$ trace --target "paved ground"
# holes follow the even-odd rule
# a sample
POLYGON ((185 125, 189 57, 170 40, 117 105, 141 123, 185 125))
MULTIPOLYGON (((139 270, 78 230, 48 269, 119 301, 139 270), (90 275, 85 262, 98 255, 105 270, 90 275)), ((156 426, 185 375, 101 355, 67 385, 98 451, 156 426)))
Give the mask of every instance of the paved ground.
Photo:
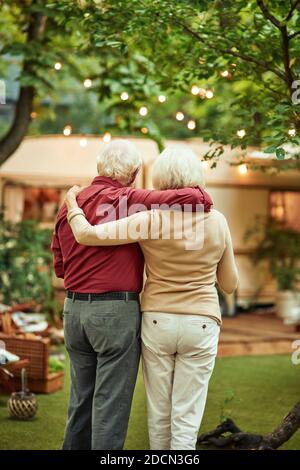
POLYGON ((224 318, 220 339, 219 348, 219 356, 237 356, 258 355, 281 354, 285 353, 290 355, 294 350, 292 344, 295 340, 300 339, 300 331, 296 332, 295 326, 289 325, 284 325, 282 321, 274 314, 263 314, 247 313, 231 318, 224 318))

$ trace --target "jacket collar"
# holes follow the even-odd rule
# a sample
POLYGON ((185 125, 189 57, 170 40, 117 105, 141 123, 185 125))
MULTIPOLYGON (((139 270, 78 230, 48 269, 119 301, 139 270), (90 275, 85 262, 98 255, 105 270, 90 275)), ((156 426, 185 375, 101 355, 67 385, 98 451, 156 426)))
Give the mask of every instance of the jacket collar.
POLYGON ((92 182, 92 185, 102 185, 120 188, 125 186, 123 184, 116 180, 111 179, 113 178, 102 176, 98 176, 94 178, 92 182))

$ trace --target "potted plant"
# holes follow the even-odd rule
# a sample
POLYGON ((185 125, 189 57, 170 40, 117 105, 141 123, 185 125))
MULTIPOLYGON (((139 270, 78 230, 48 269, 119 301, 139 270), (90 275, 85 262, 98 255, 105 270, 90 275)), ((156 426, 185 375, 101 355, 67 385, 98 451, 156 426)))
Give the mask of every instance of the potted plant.
POLYGON ((253 254, 253 259, 256 264, 263 260, 267 260, 270 273, 277 282, 278 289, 276 297, 276 309, 277 315, 286 321, 297 321, 300 316, 300 294, 297 290, 297 284, 300 279, 300 233, 282 223, 277 222, 272 220, 258 220, 254 229, 248 231, 246 238, 255 235, 257 244, 253 254))

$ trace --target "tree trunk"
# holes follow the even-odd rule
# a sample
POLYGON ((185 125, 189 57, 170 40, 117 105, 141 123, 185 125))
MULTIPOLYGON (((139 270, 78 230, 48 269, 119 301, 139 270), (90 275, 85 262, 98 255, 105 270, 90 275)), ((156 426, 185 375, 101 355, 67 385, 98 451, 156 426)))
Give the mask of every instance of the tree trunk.
POLYGON ((4 163, 9 157, 18 147, 26 134, 31 120, 30 116, 32 109, 33 100, 34 96, 34 87, 21 87, 16 107, 14 119, 10 128, 6 135, 0 140, 0 165, 4 163))
MULTIPOLYGON (((25 86, 20 88, 18 99, 16 104, 15 115, 11 125, 7 133, 0 140, 0 164, 1 166, 19 146, 27 132, 31 119, 31 114, 33 106, 33 101, 35 94, 35 88, 32 86, 25 86)), ((31 16, 28 27, 27 38, 27 44, 40 38, 45 30, 46 18, 43 14, 33 12, 31 16)), ((23 72, 33 72, 31 63, 24 60, 23 66, 22 68, 23 72)))
POLYGON ((300 427, 300 400, 283 420, 279 426, 273 431, 265 436, 257 434, 247 433, 242 432, 231 419, 227 419, 211 431, 203 434, 198 437, 197 443, 200 444, 202 443, 211 444, 219 448, 243 449, 260 450, 273 450, 277 449, 289 439, 300 427))

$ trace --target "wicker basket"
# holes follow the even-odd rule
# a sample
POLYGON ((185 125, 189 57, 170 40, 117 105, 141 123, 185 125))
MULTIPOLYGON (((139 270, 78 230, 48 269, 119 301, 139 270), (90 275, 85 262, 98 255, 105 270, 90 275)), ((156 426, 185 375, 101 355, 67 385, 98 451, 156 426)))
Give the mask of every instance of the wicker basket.
POLYGON ((35 395, 32 393, 14 392, 11 396, 8 402, 8 407, 11 418, 12 417, 23 420, 27 420, 31 419, 35 416, 37 409, 37 404, 35 395))
POLYGON ((26 370, 23 368, 21 373, 22 379, 22 391, 12 393, 10 398, 8 401, 8 406, 9 412, 11 417, 16 418, 22 420, 27 420, 32 419, 35 415, 37 411, 37 401, 35 395, 32 393, 30 393, 27 387, 27 377, 26 370))

